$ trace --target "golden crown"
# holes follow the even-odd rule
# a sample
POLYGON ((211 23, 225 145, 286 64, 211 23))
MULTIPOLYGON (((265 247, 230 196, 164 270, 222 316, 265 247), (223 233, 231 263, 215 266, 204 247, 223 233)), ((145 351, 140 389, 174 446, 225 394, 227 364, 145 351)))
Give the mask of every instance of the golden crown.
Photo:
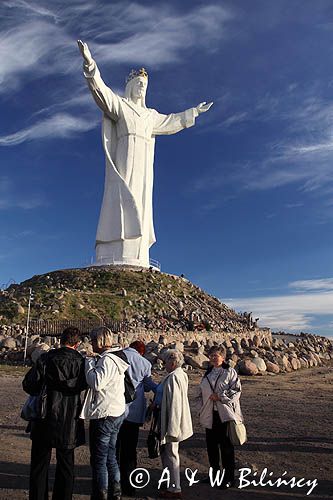
POLYGON ((126 83, 137 77, 143 77, 148 78, 148 74, 145 68, 144 69, 143 67, 138 70, 132 69, 126 79, 126 83))

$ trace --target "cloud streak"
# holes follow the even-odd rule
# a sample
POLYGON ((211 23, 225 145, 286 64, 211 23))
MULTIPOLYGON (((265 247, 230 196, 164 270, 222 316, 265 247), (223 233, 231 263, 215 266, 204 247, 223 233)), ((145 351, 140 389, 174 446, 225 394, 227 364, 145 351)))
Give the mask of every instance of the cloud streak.
POLYGON ((77 70, 79 56, 74 39, 79 35, 88 41, 98 61, 104 63, 143 63, 160 67, 166 64, 181 62, 189 49, 193 48, 210 52, 214 49, 214 41, 222 39, 225 35, 224 25, 233 17, 230 11, 217 5, 210 5, 195 8, 186 13, 177 13, 165 4, 157 6, 144 7, 136 3, 114 3, 109 5, 94 1, 95 7, 89 5, 75 4, 67 6, 63 2, 57 1, 53 2, 53 11, 49 10, 46 2, 37 4, 29 3, 24 0, 9 0, 0 6, 0 13, 7 17, 5 27, 0 33, 0 51, 7 56, 2 59, 1 93, 20 87, 23 77, 36 80, 42 76, 58 73, 72 73, 77 70), (14 11, 16 15, 9 15, 7 11, 14 11), (85 14, 89 8, 89 17, 85 14))
POLYGON ((24 195, 20 195, 16 193, 11 180, 8 177, 4 176, 0 178, 0 210, 5 210, 15 208, 26 210, 29 210, 45 206, 45 201, 39 196, 34 194, 30 194, 28 198, 24 195))
POLYGON ((15 133, 0 137, 0 146, 15 146, 27 141, 46 138, 51 139, 72 137, 73 135, 93 129, 99 121, 86 118, 80 118, 64 113, 59 113, 55 115, 40 121, 27 128, 21 130, 15 133))
MULTIPOLYGON (((294 295, 290 294, 273 297, 258 297, 248 298, 220 299, 226 304, 234 309, 242 311, 252 311, 254 316, 260 318, 260 325, 270 327, 274 329, 293 330, 311 330, 311 326, 313 321, 316 316, 324 315, 333 316, 332 306, 333 302, 333 288, 327 288, 328 291, 323 291, 316 293, 305 293, 294 295)), ((304 282, 300 281, 289 284, 292 287, 301 287, 304 282)), ((309 290, 316 290, 320 288, 311 288, 308 282, 309 290)), ((312 283, 313 287, 316 283, 312 283)))
MULTIPOLYGON (((288 287, 294 289, 302 291, 322 291, 324 290, 333 291, 333 278, 325 278, 321 279, 300 280, 289 283, 288 287)), ((333 306, 332 311, 333 313, 333 306)))

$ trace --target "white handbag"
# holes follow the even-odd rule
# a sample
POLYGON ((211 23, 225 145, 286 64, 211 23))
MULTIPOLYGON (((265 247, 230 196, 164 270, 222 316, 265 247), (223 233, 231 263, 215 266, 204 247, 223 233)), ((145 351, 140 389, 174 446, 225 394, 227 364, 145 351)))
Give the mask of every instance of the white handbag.
POLYGON ((240 446, 244 444, 247 440, 247 434, 245 425, 241 422, 232 421, 228 421, 227 432, 227 434, 233 446, 240 446))

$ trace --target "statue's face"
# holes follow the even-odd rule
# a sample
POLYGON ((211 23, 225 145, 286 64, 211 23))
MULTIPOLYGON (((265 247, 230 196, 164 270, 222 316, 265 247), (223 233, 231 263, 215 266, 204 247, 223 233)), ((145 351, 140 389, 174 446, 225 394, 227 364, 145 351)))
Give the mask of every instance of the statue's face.
POLYGON ((140 98, 145 97, 148 83, 148 79, 145 77, 141 77, 141 76, 133 79, 132 86, 132 90, 131 94, 132 98, 136 98, 136 99, 140 98))

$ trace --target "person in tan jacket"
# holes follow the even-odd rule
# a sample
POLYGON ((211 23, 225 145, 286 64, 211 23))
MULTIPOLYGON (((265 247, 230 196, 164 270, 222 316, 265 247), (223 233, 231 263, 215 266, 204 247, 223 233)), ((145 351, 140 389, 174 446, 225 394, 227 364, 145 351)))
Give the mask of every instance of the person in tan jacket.
POLYGON ((182 498, 180 480, 179 442, 186 440, 193 435, 192 421, 191 416, 188 398, 188 377, 181 367, 184 361, 182 353, 176 349, 169 349, 165 356, 165 368, 168 374, 161 383, 163 386, 163 391, 160 414, 161 457, 163 468, 168 468, 170 472, 170 487, 159 493, 159 497, 164 498, 182 498))

